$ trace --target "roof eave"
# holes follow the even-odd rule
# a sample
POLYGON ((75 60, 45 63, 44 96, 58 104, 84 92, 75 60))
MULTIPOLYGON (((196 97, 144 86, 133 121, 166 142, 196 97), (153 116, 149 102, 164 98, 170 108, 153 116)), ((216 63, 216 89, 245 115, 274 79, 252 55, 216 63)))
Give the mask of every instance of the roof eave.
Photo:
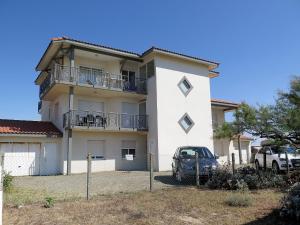
MULTIPOLYGON (((154 53, 158 53, 175 57, 190 61, 203 64, 207 66, 209 67, 207 68, 211 71, 215 69, 219 66, 219 63, 211 61, 198 58, 182 54, 173 52, 166 50, 161 49, 154 47, 153 47, 149 49, 142 54, 141 57, 144 57, 149 54, 153 52, 154 53)), ((215 72, 213 73, 218 73, 216 72, 215 72)))

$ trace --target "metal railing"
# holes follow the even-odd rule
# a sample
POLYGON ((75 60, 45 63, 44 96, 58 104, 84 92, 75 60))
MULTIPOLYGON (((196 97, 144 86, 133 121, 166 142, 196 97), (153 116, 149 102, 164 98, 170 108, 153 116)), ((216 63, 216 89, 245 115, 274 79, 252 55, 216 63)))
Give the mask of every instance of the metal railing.
POLYGON ((146 80, 144 79, 136 78, 130 81, 126 81, 122 79, 122 75, 109 73, 104 71, 100 69, 96 69, 84 67, 73 67, 56 64, 52 67, 46 78, 40 86, 40 96, 55 82, 59 82, 70 83, 74 85, 84 85, 101 88, 117 90, 140 93, 142 94, 146 94, 146 80))
POLYGON ((38 104, 38 111, 39 113, 42 107, 42 101, 39 101, 38 104))
POLYGON ((100 128, 110 130, 114 130, 129 129, 145 131, 148 130, 148 115, 138 115, 122 114, 110 112, 110 113, 73 110, 72 110, 64 114, 64 120, 63 118, 65 128, 81 127, 96 128, 100 128))

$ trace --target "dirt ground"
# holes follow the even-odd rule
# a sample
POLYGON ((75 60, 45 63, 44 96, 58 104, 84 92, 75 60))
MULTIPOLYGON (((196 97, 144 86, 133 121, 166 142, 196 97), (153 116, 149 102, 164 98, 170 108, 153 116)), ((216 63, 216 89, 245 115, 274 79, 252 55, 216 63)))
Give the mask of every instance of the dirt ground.
MULTIPOLYGON (((61 175, 57 176, 33 176, 15 177, 13 182, 14 190, 10 193, 4 194, 5 203, 21 205, 34 203, 43 201, 45 197, 49 196, 59 200, 67 200, 85 197, 86 195, 86 174, 76 174, 78 175, 65 176, 61 175)), ((129 171, 127 172, 117 171, 105 172, 94 173, 91 175, 90 194, 93 196, 119 193, 136 192, 136 191, 149 190, 149 181, 150 179, 148 171, 129 171)), ((153 188, 157 190, 180 185, 173 179, 170 172, 155 172, 154 176, 153 188)))
POLYGON ((53 208, 44 208, 42 203, 38 203, 26 205, 20 208, 13 206, 6 206, 4 209, 4 224, 9 225, 23 225, 27 224, 36 225, 50 224, 79 225, 94 225, 103 224, 112 225, 125 224, 142 225, 151 224, 155 225, 164 224, 180 225, 184 224, 207 225, 230 225, 240 224, 249 225, 253 225, 262 224, 266 225, 287 224, 292 225, 279 220, 277 209, 279 205, 279 201, 283 194, 280 192, 272 190, 253 192, 250 194, 254 204, 248 207, 232 207, 228 206, 224 203, 226 198, 232 193, 229 191, 214 191, 192 187, 175 187, 164 190, 160 190, 152 192, 146 191, 141 191, 134 193, 123 193, 99 196, 95 197, 90 201, 82 200, 69 200, 55 203, 53 208))

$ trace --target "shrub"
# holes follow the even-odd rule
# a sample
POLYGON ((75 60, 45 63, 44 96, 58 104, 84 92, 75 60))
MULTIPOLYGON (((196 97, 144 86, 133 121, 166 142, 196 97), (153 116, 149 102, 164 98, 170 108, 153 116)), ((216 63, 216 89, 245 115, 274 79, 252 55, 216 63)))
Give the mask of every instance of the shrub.
POLYGON ((237 169, 237 173, 243 175, 243 176, 248 175, 252 175, 256 174, 256 169, 250 166, 244 166, 242 167, 241 167, 237 169))
POLYGON ((237 193, 232 193, 225 201, 226 204, 230 206, 239 207, 247 207, 252 205, 252 199, 248 192, 235 192, 237 193))
POLYGON ((283 176, 276 174, 275 174, 272 172, 264 171, 260 171, 258 175, 259 177, 259 183, 258 188, 275 188, 286 187, 287 184, 283 176))
POLYGON ((11 190, 13 186, 13 175, 12 177, 9 172, 8 174, 5 170, 3 173, 3 190, 7 192, 10 191, 11 191, 11 190))
POLYGON ((44 207, 46 208, 50 208, 54 206, 54 199, 51 197, 47 197, 46 196, 45 201, 44 207))
POLYGON ((247 166, 246 167, 242 167, 237 170, 235 174, 232 174, 230 169, 227 167, 216 170, 208 181, 207 183, 207 187, 213 189, 225 189, 236 190, 246 188, 251 190, 255 189, 268 188, 278 188, 287 186, 287 182, 283 176, 275 174, 271 172, 261 171, 257 174, 254 168, 247 166))
POLYGON ((206 186, 210 188, 211 189, 231 189, 229 181, 232 179, 232 174, 228 166, 223 168, 220 168, 216 170, 208 181, 207 180, 206 186))
POLYGON ((282 206, 280 212, 280 216, 285 217, 290 217, 294 218, 294 217, 298 220, 296 221, 300 221, 300 183, 295 183, 289 190, 287 194, 282 200, 282 206))

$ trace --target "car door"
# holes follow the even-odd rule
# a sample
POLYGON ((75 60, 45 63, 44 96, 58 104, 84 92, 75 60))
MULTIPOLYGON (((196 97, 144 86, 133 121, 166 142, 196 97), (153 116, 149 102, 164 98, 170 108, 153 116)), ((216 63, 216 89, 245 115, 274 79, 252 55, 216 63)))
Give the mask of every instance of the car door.
POLYGON ((267 168, 271 168, 272 166, 272 160, 273 162, 272 156, 272 152, 270 147, 265 147, 266 157, 266 164, 267 168))

